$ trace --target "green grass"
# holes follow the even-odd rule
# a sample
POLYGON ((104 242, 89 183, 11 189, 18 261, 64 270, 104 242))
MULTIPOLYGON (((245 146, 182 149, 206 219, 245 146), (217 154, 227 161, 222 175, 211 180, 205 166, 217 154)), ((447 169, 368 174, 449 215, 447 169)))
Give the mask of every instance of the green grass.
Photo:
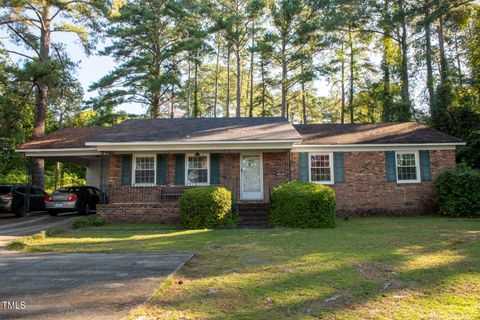
POLYGON ((435 217, 416 217, 412 218, 362 218, 338 222, 338 228, 313 230, 279 229, 268 230, 112 231, 108 225, 94 231, 88 229, 47 237, 31 237, 24 240, 24 251, 99 252, 153 252, 176 251, 195 252, 196 256, 175 276, 162 285, 151 301, 131 311, 131 319, 144 314, 153 319, 367 319, 480 319, 480 220, 454 219, 435 217), (335 296, 339 298, 332 301, 327 300, 335 296))

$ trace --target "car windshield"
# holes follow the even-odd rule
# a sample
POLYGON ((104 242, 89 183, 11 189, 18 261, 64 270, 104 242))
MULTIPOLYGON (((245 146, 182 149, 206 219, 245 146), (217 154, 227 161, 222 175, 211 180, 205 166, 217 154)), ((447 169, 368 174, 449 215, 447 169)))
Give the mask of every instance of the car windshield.
POLYGON ((11 187, 7 186, 0 186, 0 195, 3 195, 11 192, 11 187))
POLYGON ((63 187, 65 188, 61 188, 55 191, 55 193, 78 193, 80 192, 80 188, 78 187, 63 187))

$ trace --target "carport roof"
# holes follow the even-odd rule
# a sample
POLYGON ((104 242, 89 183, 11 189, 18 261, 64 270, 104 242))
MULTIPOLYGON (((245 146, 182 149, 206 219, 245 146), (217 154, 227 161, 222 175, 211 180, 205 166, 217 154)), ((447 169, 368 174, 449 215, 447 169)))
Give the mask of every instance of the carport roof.
POLYGON ((21 150, 50 149, 66 149, 85 148, 85 142, 93 138, 93 137, 101 135, 107 132, 111 128, 105 127, 89 127, 85 128, 66 128, 55 131, 43 137, 33 140, 22 145, 17 149, 21 150))

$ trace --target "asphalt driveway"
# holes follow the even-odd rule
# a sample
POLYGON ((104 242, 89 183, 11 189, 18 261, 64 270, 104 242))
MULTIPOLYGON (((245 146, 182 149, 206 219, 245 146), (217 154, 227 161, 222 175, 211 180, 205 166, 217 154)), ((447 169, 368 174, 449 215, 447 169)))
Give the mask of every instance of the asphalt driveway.
POLYGON ((160 253, 156 254, 134 253, 125 254, 91 253, 87 254, 41 253, 29 254, 2 250, 1 246, 21 235, 32 234, 44 229, 66 227, 77 217, 73 216, 58 217, 36 216, 6 222, 0 226, 0 319, 34 319, 38 320, 91 319, 120 319, 127 315, 129 310, 146 301, 163 282, 194 255, 186 253, 160 253))

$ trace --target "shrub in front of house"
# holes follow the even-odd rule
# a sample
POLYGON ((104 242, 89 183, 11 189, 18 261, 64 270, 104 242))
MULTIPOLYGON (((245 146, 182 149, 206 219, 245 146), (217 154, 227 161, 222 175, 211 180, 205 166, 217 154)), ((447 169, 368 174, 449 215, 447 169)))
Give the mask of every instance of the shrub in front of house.
POLYGON ((440 212, 445 215, 453 217, 470 216, 480 217, 480 170, 475 170, 462 165, 455 169, 441 172, 436 179, 436 193, 440 212))
POLYGON ((327 186, 306 182, 305 183, 295 181, 285 183, 278 186, 273 190, 272 197, 271 215, 270 218, 273 224, 279 226, 299 228, 330 228, 335 227, 336 199, 335 193, 333 189, 327 186))
POLYGON ((233 212, 233 195, 231 191, 222 187, 208 186, 188 188, 180 198, 180 214, 182 227, 189 229, 210 228, 234 228, 237 224, 237 219, 233 212))

